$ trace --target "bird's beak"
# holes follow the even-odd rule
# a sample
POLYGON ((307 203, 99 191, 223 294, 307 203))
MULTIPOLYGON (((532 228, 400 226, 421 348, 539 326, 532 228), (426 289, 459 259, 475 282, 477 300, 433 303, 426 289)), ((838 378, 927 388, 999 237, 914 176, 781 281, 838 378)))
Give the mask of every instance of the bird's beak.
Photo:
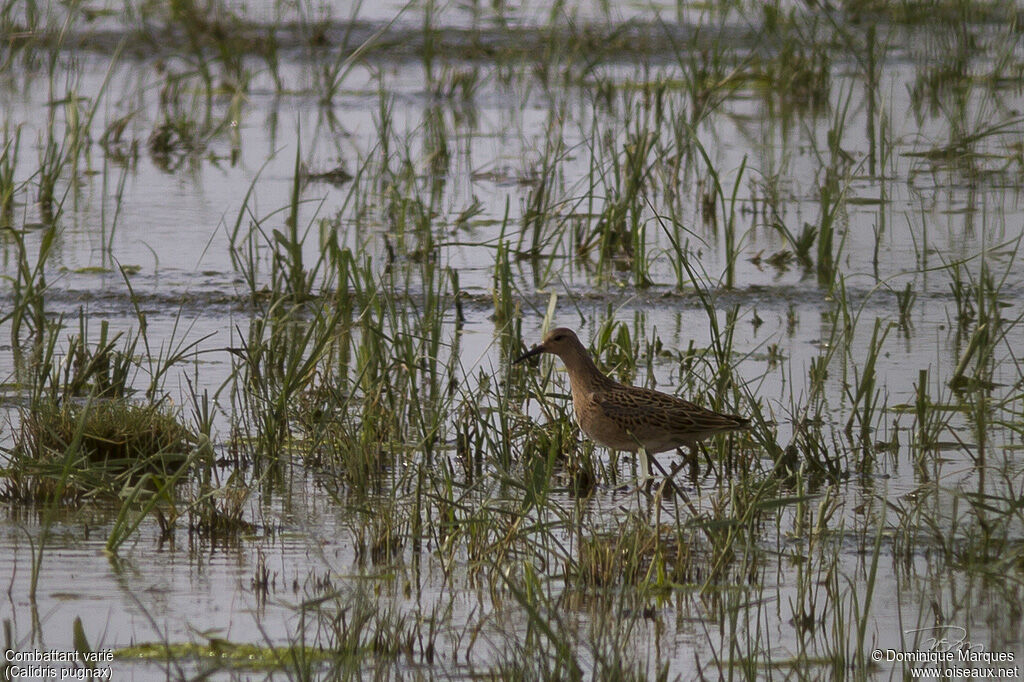
POLYGON ((543 344, 537 344, 530 350, 515 360, 514 360, 512 364, 517 364, 523 361, 547 351, 543 344))

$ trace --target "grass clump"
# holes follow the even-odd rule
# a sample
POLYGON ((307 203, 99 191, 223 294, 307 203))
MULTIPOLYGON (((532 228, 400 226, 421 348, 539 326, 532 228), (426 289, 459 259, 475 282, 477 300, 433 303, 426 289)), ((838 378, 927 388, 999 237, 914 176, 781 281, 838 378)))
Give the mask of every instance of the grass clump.
POLYGON ((143 460, 152 465, 162 463, 174 467, 185 459, 181 454, 195 438, 168 408, 158 405, 138 405, 126 400, 116 399, 101 401, 87 405, 68 403, 34 412, 27 423, 32 454, 38 458, 45 457, 46 453, 63 449, 75 439, 77 432, 81 431, 80 448, 90 463, 105 463, 111 466, 143 460))
POLYGON ((583 586, 605 587, 621 583, 638 584, 644 580, 654 556, 658 550, 658 539, 656 530, 648 525, 637 523, 626 523, 615 532, 599 534, 581 538, 576 565, 568 570, 583 586))
POLYGON ((139 405, 120 398, 80 403, 67 401, 59 403, 41 402, 24 419, 17 442, 11 451, 6 498, 24 500, 46 500, 63 487, 65 498, 119 492, 121 484, 137 480, 144 474, 159 476, 175 474, 186 462, 196 437, 168 407, 159 404, 139 405), (66 474, 67 486, 60 485, 66 474))
POLYGON ((693 551, 693 538, 684 529, 673 529, 671 525, 655 523, 633 516, 608 531, 580 536, 578 552, 573 563, 567 567, 567 573, 575 579, 578 588, 603 588, 619 585, 632 585, 640 587, 654 587, 692 583, 701 578, 706 569, 702 568, 699 553, 693 551))

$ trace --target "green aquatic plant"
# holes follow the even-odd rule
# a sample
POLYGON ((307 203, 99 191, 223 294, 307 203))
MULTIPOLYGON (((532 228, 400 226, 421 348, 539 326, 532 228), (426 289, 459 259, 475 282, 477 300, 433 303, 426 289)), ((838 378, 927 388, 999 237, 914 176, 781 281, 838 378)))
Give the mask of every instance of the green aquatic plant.
POLYGON ((171 476, 186 465, 197 438, 170 409, 159 405, 139 405, 121 398, 91 400, 83 405, 69 400, 60 404, 38 403, 23 418, 17 440, 10 452, 12 465, 7 479, 7 497, 23 501, 48 499, 52 497, 66 462, 73 462, 68 479, 61 486, 65 494, 78 497, 100 494, 116 494, 125 480, 137 480, 144 474, 171 476))

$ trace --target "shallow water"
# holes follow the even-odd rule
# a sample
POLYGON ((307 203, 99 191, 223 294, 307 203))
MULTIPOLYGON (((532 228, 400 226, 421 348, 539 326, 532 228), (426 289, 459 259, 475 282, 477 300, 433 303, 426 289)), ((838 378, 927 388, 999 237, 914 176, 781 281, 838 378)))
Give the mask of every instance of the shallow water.
MULTIPOLYGON (((756 653, 777 666, 754 670, 752 677, 831 677, 829 663, 794 659, 843 651, 827 628, 831 614, 868 608, 866 648, 912 650, 915 627, 957 626, 988 651, 1024 654, 1019 633, 1020 568, 1003 565, 993 575, 938 545, 931 533, 960 543, 971 532, 966 492, 1010 493, 1019 472, 1022 276, 1016 255, 1021 223, 1020 80, 998 80, 1023 58, 1013 30, 979 20, 968 27, 985 47, 969 54, 968 77, 947 87, 934 75, 957 48, 944 27, 878 22, 882 64, 872 103, 861 62, 842 49, 829 65, 824 105, 816 106, 763 80, 741 77, 693 128, 722 184, 714 220, 705 220, 711 177, 699 152, 672 170, 681 120, 692 104, 685 80, 706 52, 663 49, 664 35, 700 35, 732 69, 777 54, 778 46, 756 40, 765 27, 699 7, 661 10, 673 29, 660 29, 648 4, 606 14, 599 4, 576 7, 549 37, 547 11, 527 3, 498 14, 446 7, 432 16, 445 45, 430 64, 420 57, 424 8, 408 7, 392 28, 404 40, 353 65, 327 106, 317 72, 336 55, 297 40, 283 44, 276 73, 256 52, 243 56, 249 87, 234 96, 218 84, 232 73, 207 50, 217 89, 207 97, 187 46, 141 41, 131 25, 109 16, 79 27, 82 46, 54 49, 56 68, 15 53, 0 81, 8 129, 21 128, 14 223, 32 255, 44 239, 47 218, 34 200, 49 114, 60 131, 77 111, 54 99, 101 97, 77 171, 64 169, 57 190, 67 193, 46 275, 46 314, 76 334, 81 310, 95 335, 102 319, 116 332, 146 329, 152 357, 184 344, 199 353, 175 367, 162 386, 190 415, 192 394, 216 394, 215 447, 221 456, 245 442, 225 382, 239 381, 233 355, 262 311, 230 254, 236 220, 244 237, 253 219, 282 231, 293 189, 296 155, 314 174, 341 166, 357 178, 340 186, 314 180, 302 185, 298 225, 312 235, 303 245, 304 264, 315 264, 330 233, 344 246, 393 267, 411 312, 432 290, 416 260, 426 239, 439 266, 457 272, 466 318, 458 333, 459 383, 492 409, 502 391, 476 387, 482 372, 497 385, 507 377, 492 297, 498 242, 529 245, 532 235, 520 232, 535 187, 552 183, 541 258, 511 259, 511 276, 526 344, 539 340, 550 295, 556 294, 555 320, 594 340, 609 316, 630 328, 639 347, 657 338, 670 353, 638 367, 634 380, 669 391, 712 393, 713 367, 700 360, 692 380, 677 353, 711 346, 715 336, 690 276, 679 282, 677 241, 702 279, 720 325, 736 310, 732 363, 746 393, 760 399, 781 448, 791 444, 811 389, 810 367, 837 340, 835 319, 848 315, 849 354, 832 359, 823 390, 825 448, 844 464, 843 480, 788 489, 814 509, 829 500, 828 533, 819 537, 797 531, 799 513, 786 503, 774 526, 749 542, 768 556, 750 567, 749 585, 727 580, 701 588, 701 577, 635 603, 634 585, 616 584, 630 656, 648 673, 686 680, 756 653), (936 402, 955 400, 948 383, 974 328, 959 319, 951 265, 960 260, 965 280, 978 279, 983 260, 998 283, 998 314, 1007 322, 993 362, 992 413, 982 466, 972 415, 956 412, 924 468, 915 466, 913 406, 922 369, 936 402), (650 175, 641 209, 650 286, 639 286, 628 259, 581 257, 574 229, 589 229, 626 179, 615 171, 643 124, 658 143, 647 158, 650 175), (767 259, 791 248, 777 224, 797 235, 806 224, 821 225, 821 186, 836 171, 836 281, 791 259, 775 266, 767 259), (891 326, 874 369, 883 407, 910 406, 884 413, 869 440, 896 444, 853 466, 865 444, 843 439, 877 319, 891 326), (620 56, 556 51, 550 57, 480 51, 478 41, 570 40, 578 24, 636 31, 637 50, 620 56), (149 147, 154 130, 174 110, 204 130, 200 150, 162 157, 149 147), (429 199, 429 232, 399 228, 395 212, 414 189, 429 199), (103 131, 122 116, 139 153, 127 163, 100 148, 103 131), (388 182, 377 176, 384 142, 415 161, 388 182), (722 604, 759 603, 740 612, 751 622, 722 622, 722 604), (735 207, 736 254, 729 254, 721 225, 735 207), (558 139, 557 170, 545 178, 545 144, 558 139), (925 494, 928 518, 898 516, 925 494), (898 294, 909 284, 916 298, 901 321, 898 294), (121 32, 128 46, 114 63, 108 38, 121 32), (794 625, 809 603, 815 625, 794 625), (967 138, 955 155, 938 152, 967 138), (383 110, 392 134, 382 143, 383 110)), ((253 530, 223 544, 179 530, 169 542, 149 518, 112 559, 102 551, 119 508, 93 504, 57 512, 45 541, 35 601, 29 597, 34 553, 42 543, 46 510, 5 501, 0 522, 0 584, 9 584, 1 618, 12 623, 18 649, 73 649, 73 619, 79 617, 94 649, 217 639, 280 646, 323 636, 297 605, 329 594, 438 627, 436 658, 421 652, 394 666, 392 675, 470 677, 507 666, 538 631, 534 620, 468 549, 448 553, 439 529, 426 530, 421 553, 406 538, 396 556, 376 562, 360 544, 390 513, 407 525, 397 498, 423 453, 411 452, 384 477, 400 486, 364 500, 326 473, 297 464, 271 486, 252 469, 241 473, 255 489, 245 512, 253 530), (264 592, 253 581, 263 565, 274 584, 264 592)), ((696 510, 710 513, 732 482, 710 476, 682 485, 694 506, 616 492, 633 474, 633 461, 596 453, 622 480, 600 482, 585 502, 567 493, 565 481, 524 516, 554 529, 507 560, 532 566, 558 627, 584 633, 575 641, 583 670, 599 670, 613 636, 558 562, 576 556, 579 528, 617 530, 632 515, 672 525, 696 510)), ((467 508, 492 506, 511 518, 522 492, 501 479, 507 470, 486 460, 475 482, 444 473, 463 470, 452 437, 430 453, 440 480, 456 479, 467 508)), ((4 322, 0 369, 7 417, 0 444, 11 449, 17 437, 26 374, 4 322)), ((177 677, 176 664, 119 659, 112 672, 141 679, 177 677)), ((4 236, 0 309, 15 306, 16 242, 4 236)), ((383 28, 401 4, 363 10, 356 37, 383 28)), ((259 286, 268 283, 272 257, 269 240, 256 239, 259 286)), ((889 680, 907 669, 884 661, 852 675, 889 680)), ((263 29, 275 6, 248 7, 245 17, 263 29)), ((336 6, 328 35, 343 34, 350 9, 336 6)), ((771 471, 771 456, 755 450, 753 470, 771 471)), ((863 27, 850 23, 837 36, 863 41, 863 27)), ((543 423, 547 413, 533 400, 526 412, 543 423)), ((454 311, 448 309, 444 337, 452 345, 454 311)), ((190 675, 206 665, 191 659, 180 662, 190 675)), ((433 361, 444 367, 452 350, 447 345, 433 361)), ((1019 518, 1006 544, 1020 545, 1019 518)), ((464 416, 447 416, 452 432, 464 416)))

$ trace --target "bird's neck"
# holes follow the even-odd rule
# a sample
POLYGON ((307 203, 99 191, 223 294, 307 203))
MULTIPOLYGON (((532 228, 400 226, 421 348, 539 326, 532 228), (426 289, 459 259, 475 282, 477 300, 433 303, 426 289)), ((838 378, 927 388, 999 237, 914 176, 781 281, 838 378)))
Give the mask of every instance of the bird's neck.
POLYGON ((570 375, 570 381, 575 390, 588 390, 596 388, 612 381, 596 365, 588 353, 583 352, 570 355, 562 359, 570 375))

